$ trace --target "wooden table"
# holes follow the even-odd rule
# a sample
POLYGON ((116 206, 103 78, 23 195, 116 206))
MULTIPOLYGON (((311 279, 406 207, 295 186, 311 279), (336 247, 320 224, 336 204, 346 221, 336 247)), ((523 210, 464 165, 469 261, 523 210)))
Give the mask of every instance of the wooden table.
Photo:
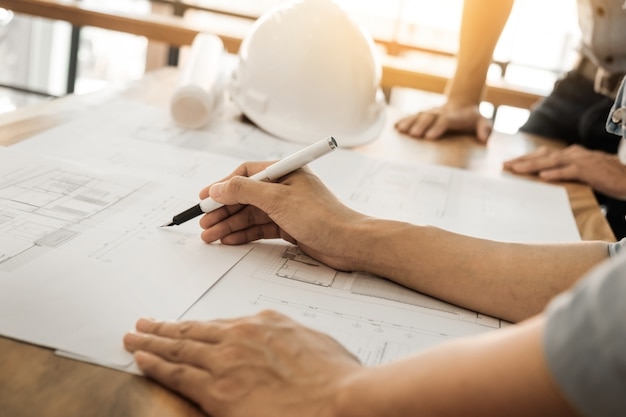
MULTIPOLYGON (((126 416, 198 416, 203 415, 196 407, 176 395, 144 378, 56 356, 51 350, 0 337, 0 415, 13 417, 126 416)), ((391 127, 393 120, 388 120, 388 127, 380 139, 357 150, 395 160, 442 164, 482 172, 488 175, 501 175, 501 162, 513 156, 524 154, 542 144, 560 146, 548 140, 521 134, 511 136, 495 133, 487 146, 478 144, 473 138, 464 136, 449 138, 433 143, 409 138, 395 133, 391 127)), ((0 116, 0 145, 8 146, 50 128, 80 117, 86 105, 93 106, 115 96, 121 96, 147 103, 163 105, 167 102, 177 76, 176 69, 169 68, 149 74, 140 81, 116 86, 97 93, 83 96, 72 96, 40 104, 0 116)), ((580 184, 563 184, 567 189, 577 223, 584 240, 598 239, 610 241, 615 239, 589 188, 580 184)))

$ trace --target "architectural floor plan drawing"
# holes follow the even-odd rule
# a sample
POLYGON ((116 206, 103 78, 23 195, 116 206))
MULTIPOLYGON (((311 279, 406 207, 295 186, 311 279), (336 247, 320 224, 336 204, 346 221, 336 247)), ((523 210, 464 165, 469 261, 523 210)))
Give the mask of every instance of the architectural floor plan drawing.
POLYGON ((260 243, 250 252, 184 315, 183 319, 205 319, 242 316, 268 309, 277 310, 303 323, 333 336, 368 365, 382 364, 439 343, 500 328, 509 323, 437 300, 378 277, 360 273, 339 272, 318 263, 293 246, 285 243, 260 243), (293 261, 304 265, 306 279, 296 278, 291 274, 284 274, 285 264, 293 261), (318 267, 323 268, 315 273, 311 271, 318 267))
POLYGON ((103 180, 80 171, 63 168, 39 166, 17 166, 11 167, 6 164, 2 167, 3 177, 0 183, 0 232, 3 237, 0 249, 0 270, 10 270, 46 251, 61 246, 81 233, 88 223, 99 216, 103 216, 107 209, 121 202, 144 185, 145 181, 120 180, 116 182, 103 180))
POLYGON ((131 363, 131 357, 121 346, 122 337, 138 318, 146 315, 176 319, 247 252, 249 248, 205 244, 199 237, 200 230, 196 222, 165 230, 159 227, 175 213, 197 201, 197 191, 186 184, 164 184, 112 171, 106 175, 83 165, 0 148, 0 335, 58 349, 105 364, 120 366, 131 363))

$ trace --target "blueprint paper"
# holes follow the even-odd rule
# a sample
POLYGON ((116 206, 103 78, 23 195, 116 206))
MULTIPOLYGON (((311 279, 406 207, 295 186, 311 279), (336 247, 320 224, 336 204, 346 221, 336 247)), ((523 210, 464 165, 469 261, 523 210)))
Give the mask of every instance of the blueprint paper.
MULTIPOLYGON (((338 273, 305 258, 284 244, 229 247, 201 243, 197 221, 164 230, 155 227, 196 202, 199 189, 224 177, 245 160, 277 160, 303 147, 271 136, 241 120, 235 108, 225 106, 222 116, 202 130, 186 131, 172 125, 166 110, 117 99, 86 112, 83 118, 52 129, 11 147, 28 155, 3 150, 0 159, 0 334, 58 349, 65 356, 132 372, 130 357, 121 347, 122 334, 133 328, 137 317, 176 319, 233 265, 233 270, 192 307, 185 317, 203 319, 247 314, 273 307, 336 337, 367 363, 381 363, 449 339, 485 332, 506 324, 498 320, 454 307, 372 276, 338 273), (270 271, 264 276, 255 268, 275 263, 282 265, 278 274, 270 271), (58 159, 37 159, 34 154, 46 155, 58 159), (52 196, 59 194, 65 197, 61 204, 52 196), (16 213, 29 214, 18 222, 16 213), (238 263, 251 247, 256 248, 238 263)), ((345 204, 368 215, 440 227, 451 231, 496 240, 526 242, 566 242, 580 239, 564 188, 505 176, 497 178, 441 166, 401 163, 366 156, 351 150, 338 150, 309 165, 345 204)))
POLYGON ((485 333, 509 325, 509 323, 455 306, 416 292, 386 280, 366 274, 339 272, 325 266, 305 255, 296 247, 283 243, 263 243, 256 246, 183 316, 184 320, 200 320, 238 317, 257 313, 267 309, 279 311, 306 325, 328 334, 335 338, 367 365, 372 366, 383 364, 454 339, 485 333))
POLYGON ((141 316, 177 318, 247 252, 250 248, 203 244, 199 237, 199 228, 195 221, 179 228, 159 229, 159 225, 183 207, 188 207, 192 199, 181 201, 179 195, 193 194, 185 184, 165 185, 126 175, 102 174, 84 167, 57 160, 49 160, 7 149, 0 149, 0 316, 0 335, 60 349, 117 365, 127 364, 132 358, 122 347, 122 335, 134 327, 135 321, 141 316))
MULTIPOLYGON (((128 170, 138 173, 162 177, 178 177, 188 179, 202 179, 204 185, 208 184, 207 174, 208 164, 202 160, 206 154, 222 155, 225 159, 242 162, 249 160, 276 160, 302 149, 302 145, 280 140, 241 120, 240 115, 232 106, 226 106, 221 116, 201 130, 186 130, 174 125, 169 116, 169 110, 120 99, 102 105, 99 109, 79 119, 48 130, 12 146, 21 150, 87 163, 91 165, 128 170)), ((239 164, 234 164, 228 171, 222 172, 221 177, 228 174, 239 164)))
POLYGON ((430 225, 466 235, 501 241, 530 242, 569 242, 581 240, 569 202, 567 192, 564 187, 511 177, 491 177, 456 168, 433 165, 400 163, 366 156, 351 151, 339 150, 310 164, 313 169, 344 203, 357 211, 373 216, 424 225, 430 225))
MULTIPOLYGON (((343 202, 356 210, 374 216, 421 224, 428 224, 456 232, 495 240, 529 242, 570 242, 581 239, 564 187, 510 176, 492 177, 461 169, 435 165, 402 163, 372 157, 350 150, 340 149, 309 164, 312 168, 343 202)), ((104 105, 90 117, 60 126, 16 145, 20 149, 88 162, 92 165, 125 170, 153 178, 161 176, 180 178, 195 185, 194 196, 200 188, 227 175, 243 160, 279 159, 298 150, 303 146, 272 137, 240 119, 236 110, 227 105, 222 116, 202 130, 188 131, 175 127, 165 114, 165 110, 125 100, 117 100, 104 105), (219 155, 229 162, 220 174, 204 159, 206 155, 219 155), (103 127, 85 137, 84 132, 95 124, 103 127)))
MULTIPOLYGON (((431 225, 473 236, 505 241, 534 242, 564 242, 581 240, 566 191, 563 187, 506 175, 498 177, 484 175, 461 169, 435 165, 402 163, 366 156, 358 152, 340 149, 309 164, 312 168, 343 202, 356 210, 373 216, 431 225)), ((225 105, 222 116, 202 130, 187 131, 174 126, 167 116, 166 110, 123 100, 116 100, 104 105, 91 116, 57 127, 16 145, 19 149, 87 162, 94 166, 128 170, 155 178, 160 177, 178 177, 195 186, 194 195, 204 186, 227 175, 242 161, 279 159, 298 150, 304 146, 278 139, 241 120, 235 107, 225 105), (203 158, 218 154, 231 161, 220 174, 203 158), (84 135, 90 126, 100 126, 94 132, 84 135)))

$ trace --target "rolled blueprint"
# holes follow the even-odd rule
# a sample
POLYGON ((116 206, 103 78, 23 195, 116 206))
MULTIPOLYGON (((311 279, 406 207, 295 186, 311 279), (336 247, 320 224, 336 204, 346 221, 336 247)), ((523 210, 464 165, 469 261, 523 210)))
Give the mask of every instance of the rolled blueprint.
POLYGON ((188 58, 181 71, 177 87, 170 100, 170 112, 173 119, 180 127, 191 129, 199 128, 206 125, 219 108, 223 100, 225 81, 223 66, 223 61, 225 52, 223 43, 219 37, 206 33, 200 33, 194 38, 188 58))

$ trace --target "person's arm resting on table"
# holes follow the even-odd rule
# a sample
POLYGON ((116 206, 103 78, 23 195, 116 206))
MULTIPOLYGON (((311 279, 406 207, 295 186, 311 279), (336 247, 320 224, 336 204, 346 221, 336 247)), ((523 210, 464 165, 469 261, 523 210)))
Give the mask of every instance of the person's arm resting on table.
POLYGON ((230 180, 206 188, 201 194, 201 198, 209 196, 228 205, 201 218, 202 237, 207 243, 219 240, 226 244, 240 244, 264 238, 283 238, 298 245, 309 255, 336 269, 367 272, 385 277, 413 289, 470 309, 511 321, 519 321, 541 312, 551 298, 569 287, 590 268, 608 256, 606 242, 577 242, 569 244, 527 244, 498 242, 461 235, 433 227, 372 218, 356 212, 341 204, 309 170, 301 170, 275 184, 259 184, 245 177, 263 168, 267 164, 249 163, 239 168, 230 180))

